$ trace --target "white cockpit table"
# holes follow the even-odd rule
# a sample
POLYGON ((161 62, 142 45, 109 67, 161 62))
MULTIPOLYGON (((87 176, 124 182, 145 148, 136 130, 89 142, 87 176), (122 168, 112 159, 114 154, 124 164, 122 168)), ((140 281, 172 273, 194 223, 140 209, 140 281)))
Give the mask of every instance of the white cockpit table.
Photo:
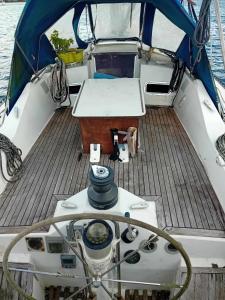
POLYGON ((144 99, 142 95, 141 87, 139 79, 135 78, 122 78, 118 79, 91 79, 85 80, 73 108, 72 115, 79 119, 81 131, 83 147, 84 152, 88 153, 90 148, 90 144, 101 144, 102 152, 105 153, 111 153, 112 147, 111 129, 116 128, 122 131, 126 131, 130 127, 138 127, 139 118, 146 114, 144 99))

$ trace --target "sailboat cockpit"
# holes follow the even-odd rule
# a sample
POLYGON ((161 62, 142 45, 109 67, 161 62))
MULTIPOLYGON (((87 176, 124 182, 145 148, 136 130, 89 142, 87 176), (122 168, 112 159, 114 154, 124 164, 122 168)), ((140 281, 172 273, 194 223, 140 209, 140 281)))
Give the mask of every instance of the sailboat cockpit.
POLYGON ((225 90, 221 86, 218 94, 218 84, 213 76, 205 47, 209 38, 209 26, 210 0, 204 0, 198 16, 194 9, 193 2, 173 0, 122 1, 27 0, 16 31, 7 100, 4 109, 0 110, 0 147, 1 151, 0 204, 0 299, 35 299, 39 300, 76 299, 123 299, 127 300, 174 299, 199 299, 221 300, 225 298, 225 214, 225 124, 221 115, 220 97, 225 94, 225 90))

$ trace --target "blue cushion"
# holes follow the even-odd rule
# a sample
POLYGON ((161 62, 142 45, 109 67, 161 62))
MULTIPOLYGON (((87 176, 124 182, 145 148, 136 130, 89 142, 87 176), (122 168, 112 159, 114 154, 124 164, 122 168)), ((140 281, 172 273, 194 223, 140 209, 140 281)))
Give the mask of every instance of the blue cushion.
POLYGON ((118 77, 108 74, 95 72, 94 75, 94 79, 114 79, 118 78, 118 77))

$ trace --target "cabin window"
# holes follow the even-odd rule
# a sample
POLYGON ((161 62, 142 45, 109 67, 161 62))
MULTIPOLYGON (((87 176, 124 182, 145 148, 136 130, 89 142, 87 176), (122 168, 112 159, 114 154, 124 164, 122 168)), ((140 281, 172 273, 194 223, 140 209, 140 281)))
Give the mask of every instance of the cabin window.
POLYGON ((168 84, 152 83, 147 83, 146 86, 146 91, 147 93, 151 93, 168 94, 170 89, 170 88, 168 84))
POLYGON ((96 72, 101 73, 112 75, 116 77, 125 77, 132 78, 134 73, 134 61, 136 54, 119 53, 105 53, 103 54, 95 54, 96 70, 96 72))
POLYGON ((180 44, 184 37, 185 33, 180 29, 176 26, 166 17, 158 10, 156 10, 154 20, 152 35, 152 47, 170 50, 171 51, 176 52, 180 44))
POLYGON ((92 34, 90 24, 88 11, 87 6, 86 6, 81 15, 78 26, 78 35, 82 41, 88 42, 92 37, 92 34))
POLYGON ((69 94, 72 95, 77 95, 79 93, 81 86, 80 84, 72 84, 74 85, 69 85, 69 94))

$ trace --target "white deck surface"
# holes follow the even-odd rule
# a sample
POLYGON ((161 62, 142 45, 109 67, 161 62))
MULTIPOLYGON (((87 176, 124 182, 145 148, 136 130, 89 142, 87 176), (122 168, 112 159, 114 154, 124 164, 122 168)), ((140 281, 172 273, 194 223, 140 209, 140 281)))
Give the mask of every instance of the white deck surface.
POLYGON ((72 115, 76 117, 124 117, 122 116, 131 117, 137 117, 145 115, 145 107, 141 89, 139 79, 135 78, 121 78, 119 79, 89 79, 84 82, 84 85, 75 103, 73 110, 72 115))

